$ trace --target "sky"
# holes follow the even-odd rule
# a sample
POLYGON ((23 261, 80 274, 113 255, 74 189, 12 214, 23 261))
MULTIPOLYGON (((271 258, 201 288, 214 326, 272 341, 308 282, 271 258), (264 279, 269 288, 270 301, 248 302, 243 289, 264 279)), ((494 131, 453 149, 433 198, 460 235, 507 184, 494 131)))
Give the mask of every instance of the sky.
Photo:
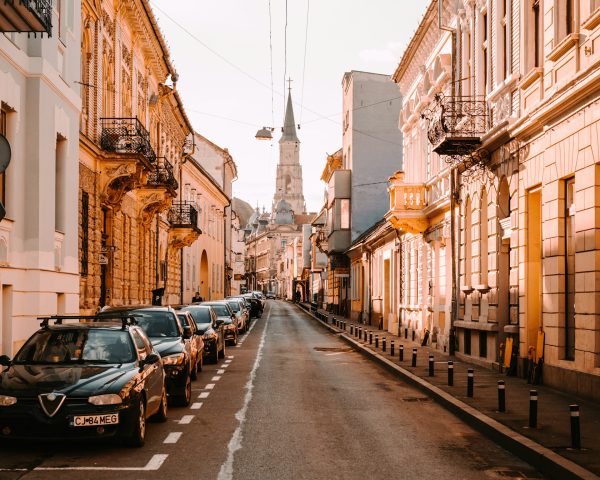
POLYGON ((149 0, 171 51, 171 59, 179 75, 177 87, 183 99, 185 109, 196 131, 230 152, 238 167, 238 178, 233 185, 233 195, 270 212, 274 192, 281 131, 288 83, 283 80, 290 77, 296 124, 300 124, 300 160, 303 170, 304 194, 308 211, 317 212, 323 204, 325 185, 320 178, 327 156, 342 147, 342 78, 345 71, 356 70, 387 74, 393 73, 430 0, 149 0), (275 128, 273 142, 255 140, 256 131, 263 126, 275 128))

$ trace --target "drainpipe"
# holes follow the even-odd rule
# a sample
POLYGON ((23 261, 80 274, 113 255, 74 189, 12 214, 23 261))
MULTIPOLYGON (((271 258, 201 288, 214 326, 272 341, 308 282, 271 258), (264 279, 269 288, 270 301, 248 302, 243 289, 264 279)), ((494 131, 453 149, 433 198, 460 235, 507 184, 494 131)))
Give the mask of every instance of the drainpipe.
MULTIPOLYGON (((458 193, 457 186, 458 176, 457 167, 453 166, 450 172, 450 185, 451 189, 450 196, 450 207, 451 215, 450 219, 451 227, 451 235, 452 277, 452 284, 451 289, 452 293, 450 326, 449 339, 449 354, 454 356, 455 350, 456 335, 454 324, 457 319, 458 304, 458 285, 459 281, 458 277, 459 273, 457 266, 458 256, 456 240, 460 236, 460 232, 456 232, 457 223, 455 218, 456 198, 458 193)), ((443 14, 443 0, 438 0, 438 29, 451 33, 452 54, 451 58, 452 62, 451 69, 451 92, 454 97, 456 88, 456 66, 458 61, 457 56, 457 32, 455 28, 443 24, 442 20, 443 14)))
POLYGON ((369 271, 368 294, 368 299, 369 315, 368 313, 369 321, 369 325, 372 325, 372 253, 371 251, 367 249, 369 265, 369 271))

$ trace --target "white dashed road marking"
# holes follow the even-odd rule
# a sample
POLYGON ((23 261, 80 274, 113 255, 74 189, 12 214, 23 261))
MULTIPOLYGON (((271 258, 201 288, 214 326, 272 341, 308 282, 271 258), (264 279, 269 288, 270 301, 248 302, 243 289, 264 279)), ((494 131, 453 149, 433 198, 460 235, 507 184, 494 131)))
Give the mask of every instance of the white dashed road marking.
POLYGON ((227 358, 231 360, 232 359, 234 359, 234 356, 228 356, 227 358))
POLYGON ((216 382, 220 380, 222 378, 219 376, 215 376, 211 378, 211 381, 216 382))
POLYGON ((215 385, 215 384, 210 383, 212 384, 208 384, 205 386, 205 390, 210 390, 214 389, 215 385))
POLYGON ((166 438, 163 442, 165 444, 174 444, 178 441, 182 434, 182 432, 171 432, 166 438))
POLYGON ((197 403, 193 403, 190 408, 193 410, 196 410, 201 408, 203 404, 202 402, 195 402, 197 403))
POLYGON ((210 392, 203 392, 197 397, 201 399, 208 398, 208 397, 210 394, 210 392))
POLYGON ((36 471, 112 471, 154 471, 159 470, 162 465, 168 457, 168 454, 155 454, 144 467, 102 467, 98 466, 88 467, 37 467, 32 470, 36 471))
POLYGON ((194 419, 195 415, 185 415, 177 422, 180 424, 190 424, 193 419, 194 419))
POLYGON ((221 375, 225 373, 225 370, 221 369, 219 369, 218 371, 217 369, 217 374, 221 375))

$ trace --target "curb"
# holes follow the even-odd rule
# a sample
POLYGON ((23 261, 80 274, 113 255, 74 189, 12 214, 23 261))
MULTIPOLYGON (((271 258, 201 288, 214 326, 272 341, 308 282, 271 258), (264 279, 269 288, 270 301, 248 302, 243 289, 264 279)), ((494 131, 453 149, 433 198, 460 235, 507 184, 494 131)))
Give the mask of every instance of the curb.
POLYGON ((596 474, 515 431, 481 412, 391 361, 358 342, 344 332, 319 319, 310 312, 298 307, 306 314, 317 321, 324 327, 355 348, 358 352, 375 361, 393 374, 404 379, 430 396, 437 402, 477 430, 549 477, 559 480, 569 479, 594 480, 600 479, 596 474))

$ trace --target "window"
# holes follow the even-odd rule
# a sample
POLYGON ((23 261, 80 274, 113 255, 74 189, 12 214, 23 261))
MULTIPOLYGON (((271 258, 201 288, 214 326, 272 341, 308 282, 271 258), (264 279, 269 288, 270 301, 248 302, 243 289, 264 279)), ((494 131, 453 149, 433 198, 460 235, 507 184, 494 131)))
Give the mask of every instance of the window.
POLYGON ((350 199, 341 199, 340 204, 340 229, 350 229, 350 199))
POLYGON ((472 261, 471 254, 472 220, 471 203, 468 197, 465 203, 464 224, 464 249, 465 253, 464 258, 464 275, 463 286, 471 286, 471 273, 472 261))
POLYGON ((543 19, 541 9, 541 0, 534 0, 532 8, 533 8, 533 18, 534 50, 534 67, 540 67, 542 64, 543 38, 542 39, 543 32, 542 21, 543 19))
MULTIPOLYGON (((6 173, 3 171, 0 175, 0 200, 6 208, 6 173)), ((7 133, 7 112, 4 107, 0 111, 0 134, 6 137, 7 133)))
POLYGON ((471 355, 471 330, 465 329, 464 332, 464 354, 469 355, 471 355))
POLYGON ((511 71, 512 57, 510 43, 510 37, 512 30, 512 16, 510 11, 509 13, 509 0, 501 0, 502 16, 500 21, 502 49, 501 61, 500 65, 502 78, 506 78, 510 75, 511 71))
POLYGON ((82 240, 81 269, 81 275, 86 276, 88 273, 88 263, 89 259, 88 255, 89 249, 89 195, 86 191, 82 192, 81 217, 82 240))
POLYGON ((485 94, 489 91, 488 84, 488 24, 488 16, 486 12, 482 16, 482 76, 482 80, 483 94, 485 94))
POLYGON ((555 32, 554 30, 555 39, 554 46, 558 45, 564 38, 574 32, 575 27, 574 16, 574 0, 556 0, 554 8, 554 18, 555 32))
POLYGON ((488 245, 488 197, 485 189, 482 193, 480 207, 480 283, 486 285, 488 280, 488 254, 489 250, 488 245))
POLYGON ((56 141, 55 160, 55 231, 64 232, 65 230, 66 203, 67 177, 66 167, 67 159, 67 142, 63 137, 58 136, 56 141))
POLYGON ((487 332, 483 331, 479 331, 479 356, 483 358, 487 358, 487 332))
POLYGON ((575 360, 575 220, 574 189, 574 178, 566 179, 564 184, 565 192, 565 207, 564 211, 565 219, 564 226, 565 230, 564 234, 565 240, 565 336, 565 349, 564 356, 566 360, 575 360))

